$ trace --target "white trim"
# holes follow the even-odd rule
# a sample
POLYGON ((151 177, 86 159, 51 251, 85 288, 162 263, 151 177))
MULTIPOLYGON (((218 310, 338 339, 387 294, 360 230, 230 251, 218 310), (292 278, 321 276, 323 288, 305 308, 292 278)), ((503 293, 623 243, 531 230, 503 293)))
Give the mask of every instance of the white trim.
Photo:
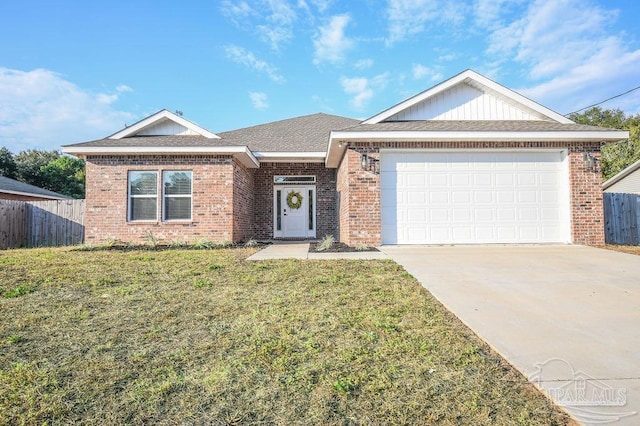
POLYGON ((63 152, 76 155, 137 155, 160 154, 171 154, 178 155, 183 154, 187 155, 192 154, 206 154, 237 155, 241 162, 246 166, 250 168, 259 168, 259 162, 250 150, 245 146, 217 147, 117 147, 83 146, 71 146, 62 146, 63 152))
POLYGON ((532 147, 529 148, 525 147, 511 148, 506 147, 502 148, 381 148, 379 153, 404 153, 408 152, 437 153, 444 153, 449 152, 453 153, 468 152, 489 152, 487 153, 496 152, 544 152, 555 153, 559 152, 563 154, 563 159, 567 157, 568 153, 567 148, 561 147, 542 147, 544 148, 532 147))
POLYGON ((110 139, 119 139, 134 135, 144 129, 165 119, 170 120, 205 137, 213 139, 220 139, 220 137, 213 133, 179 116, 165 109, 160 111, 129 126, 124 129, 117 132, 108 137, 110 139))
POLYGON ((59 197, 47 195, 43 195, 32 193, 23 192, 0 189, 0 193, 12 194, 13 195, 27 196, 37 198, 45 198, 55 200, 72 200, 72 198, 70 198, 62 196, 59 197))
POLYGON ((331 138, 352 141, 395 141, 399 140, 422 141, 604 141, 608 140, 615 141, 627 138, 628 132, 620 130, 608 131, 529 131, 525 132, 511 131, 405 131, 341 132, 331 132, 331 138))
POLYGON ((254 151, 253 155, 261 162, 324 162, 326 154, 324 151, 320 152, 272 152, 254 151))
MULTIPOLYGON (((274 238, 302 238, 306 239, 311 238, 316 238, 317 232, 317 225, 318 221, 317 216, 317 186, 315 183, 311 184, 305 184, 286 185, 279 184, 273 186, 273 224, 272 229, 274 238), (281 215, 281 230, 277 231, 277 217, 278 213, 277 208, 277 203, 278 199, 277 194, 279 190, 282 191, 281 196, 281 203, 285 203, 286 196, 284 196, 286 190, 294 187, 304 188, 305 194, 311 189, 313 192, 313 209, 312 213, 313 217, 313 225, 312 230, 308 229, 308 211, 305 215, 305 236, 297 237, 298 236, 289 237, 284 234, 284 217, 281 215)), ((308 200, 307 202, 307 210, 309 207, 308 200)))
POLYGON ((640 168, 640 160, 638 160, 615 175, 607 180, 602 185, 603 190, 604 190, 610 187, 626 177, 640 168))
POLYGON ((326 155, 325 166, 329 168, 337 168, 347 147, 348 142, 394 142, 398 141, 423 142, 437 142, 480 141, 503 142, 524 141, 528 142, 545 141, 563 142, 586 141, 615 141, 629 138, 628 131, 619 130, 605 130, 601 131, 541 131, 537 132, 531 131, 526 132, 508 131, 383 131, 365 132, 331 131, 326 155))
POLYGON ((469 69, 443 82, 382 112, 364 121, 363 124, 376 124, 406 109, 440 93, 458 84, 468 81, 473 81, 502 96, 524 106, 557 122, 562 123, 574 123, 571 120, 523 96, 518 93, 503 86, 479 74, 469 69))

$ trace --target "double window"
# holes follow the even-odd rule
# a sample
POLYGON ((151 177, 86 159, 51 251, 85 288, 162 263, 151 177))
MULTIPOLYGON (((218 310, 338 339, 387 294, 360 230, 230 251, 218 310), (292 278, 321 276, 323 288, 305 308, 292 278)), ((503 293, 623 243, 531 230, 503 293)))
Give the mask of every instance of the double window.
MULTIPOLYGON (((158 221, 158 198, 159 190, 158 183, 159 171, 129 171, 128 198, 128 221, 158 221)), ((192 220, 192 171, 162 171, 162 179, 161 208, 163 221, 182 220, 192 220)))

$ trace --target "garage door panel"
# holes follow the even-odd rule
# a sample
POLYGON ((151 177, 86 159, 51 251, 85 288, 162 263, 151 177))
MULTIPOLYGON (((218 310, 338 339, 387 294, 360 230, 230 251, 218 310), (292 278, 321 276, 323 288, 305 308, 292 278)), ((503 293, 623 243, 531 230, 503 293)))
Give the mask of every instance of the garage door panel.
POLYGON ((562 152, 517 151, 511 152, 418 152, 404 153, 383 151, 381 158, 381 195, 383 244, 509 243, 546 242, 567 242, 569 234, 566 161, 562 152))
POLYGON ((496 194, 492 191, 484 190, 476 190, 476 191, 472 193, 475 204, 492 204, 495 202, 495 198, 494 200, 496 194))

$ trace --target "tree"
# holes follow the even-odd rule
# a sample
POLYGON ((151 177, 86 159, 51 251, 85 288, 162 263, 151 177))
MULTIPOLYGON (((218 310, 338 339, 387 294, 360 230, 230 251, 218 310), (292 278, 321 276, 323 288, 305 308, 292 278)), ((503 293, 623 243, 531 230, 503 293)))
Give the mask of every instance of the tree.
POLYGON ((626 116, 624 112, 619 109, 611 110, 604 110, 599 107, 593 107, 582 113, 573 113, 568 117, 577 123, 619 129, 628 130, 630 134, 630 139, 623 141, 605 145, 602 149, 602 167, 603 179, 606 180, 612 177, 631 164, 640 159, 640 114, 626 116))
POLYGON ((84 198, 85 190, 85 162, 80 159, 65 156, 61 156, 50 162, 41 168, 41 176, 46 182, 45 188, 75 198, 84 198))
POLYGON ((50 151, 27 150, 21 152, 14 157, 17 169, 18 180, 40 187, 48 189, 47 181, 42 174, 42 167, 45 166, 52 161, 60 157, 59 151, 50 151))
POLYGON ((4 176, 9 178, 16 179, 17 175, 17 167, 12 154, 5 146, 0 149, 0 176, 4 176))

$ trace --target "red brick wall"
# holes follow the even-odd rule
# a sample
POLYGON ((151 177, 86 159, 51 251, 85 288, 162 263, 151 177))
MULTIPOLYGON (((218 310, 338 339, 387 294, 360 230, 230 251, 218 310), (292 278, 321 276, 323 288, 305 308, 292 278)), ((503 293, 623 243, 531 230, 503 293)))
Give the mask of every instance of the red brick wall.
POLYGON ((359 164, 361 153, 366 152, 374 158, 378 156, 380 148, 431 148, 466 149, 489 148, 493 149, 508 148, 564 148, 569 150, 570 197, 572 242, 577 244, 596 245, 604 245, 603 212, 601 178, 600 170, 593 172, 585 169, 582 153, 586 150, 600 160, 600 143, 531 142, 408 142, 368 143, 351 143, 337 171, 337 184, 340 209, 339 240, 353 246, 358 244, 381 245, 380 198, 380 188, 379 175, 362 170, 359 164))
POLYGON ((262 163, 259 169, 254 170, 255 190, 254 208, 255 212, 255 239, 273 239, 273 196, 274 187, 273 176, 278 175, 316 175, 316 237, 321 238, 328 234, 337 237, 336 185, 336 169, 326 169, 323 163, 262 163))
MULTIPOLYGON (((85 240, 87 244, 98 243, 110 238, 137 243, 144 242, 150 232, 161 242, 169 243, 173 240, 192 242, 198 238, 216 241, 231 240, 235 237, 233 225, 234 205, 234 162, 231 156, 151 156, 89 156, 86 160, 86 183, 85 240), (129 170, 191 170, 193 179, 192 220, 188 222, 127 222, 127 196, 128 174, 129 170)), ((158 217, 161 218, 161 194, 158 194, 158 217)), ((243 203, 238 200, 238 207, 243 203)), ((161 173, 157 179, 161 180, 161 173)))
POLYGON ((605 244, 604 229, 604 215, 602 181, 602 175, 599 167, 594 171, 586 170, 583 156, 586 149, 598 160, 596 164, 600 166, 600 143, 590 145, 572 146, 569 150, 569 158, 572 224, 571 222, 573 242, 577 244, 593 245, 597 246, 605 244))
POLYGON ((362 169, 361 165, 361 152, 366 152, 373 157, 378 157, 378 151, 361 146, 358 150, 352 149, 347 150, 337 173, 339 184, 338 188, 340 212, 339 240, 349 245, 354 246, 361 244, 366 245, 381 245, 380 192, 379 175, 362 169))
POLYGON ((246 241, 254 237, 254 194, 255 190, 254 181, 254 171, 248 169, 238 162, 234 162, 233 210, 233 241, 246 241))
POLYGON ((337 239, 342 242, 349 242, 350 220, 350 206, 349 201, 351 196, 350 187, 350 174, 354 173, 353 168, 357 166, 354 159, 358 154, 351 150, 347 150, 337 171, 336 176, 336 180, 338 220, 338 232, 337 239))

